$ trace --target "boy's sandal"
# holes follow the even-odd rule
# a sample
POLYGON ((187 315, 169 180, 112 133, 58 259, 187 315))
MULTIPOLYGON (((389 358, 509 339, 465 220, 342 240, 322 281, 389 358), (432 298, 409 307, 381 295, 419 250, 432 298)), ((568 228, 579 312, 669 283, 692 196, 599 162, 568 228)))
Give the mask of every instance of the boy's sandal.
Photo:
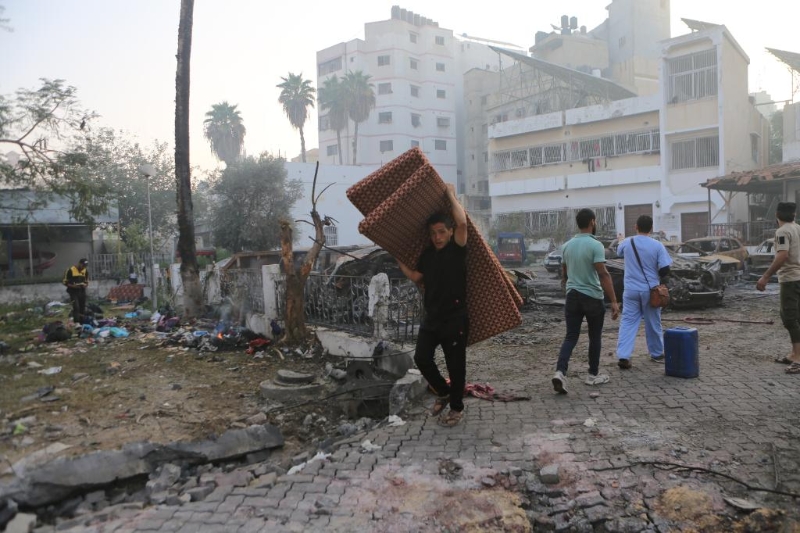
POLYGON ((448 427, 454 427, 460 423, 464 415, 464 410, 460 411, 451 410, 445 415, 440 416, 438 422, 441 426, 448 427))
POLYGON ((440 414, 447 406, 449 402, 449 396, 445 396, 443 397, 437 397, 430 411, 430 416, 436 416, 440 414))
POLYGON ((792 358, 791 360, 789 356, 779 356, 774 359, 775 363, 791 365, 793 363, 792 358))

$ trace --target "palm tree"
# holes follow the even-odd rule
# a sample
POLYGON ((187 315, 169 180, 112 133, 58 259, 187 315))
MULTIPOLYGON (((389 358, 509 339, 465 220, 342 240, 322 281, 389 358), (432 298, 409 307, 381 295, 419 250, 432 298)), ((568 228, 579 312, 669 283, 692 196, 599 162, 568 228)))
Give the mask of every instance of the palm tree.
POLYGON ((347 106, 349 117, 355 123, 353 145, 353 165, 357 164, 357 151, 358 129, 359 123, 368 119, 371 111, 376 106, 376 97, 373 89, 373 85, 369 83, 370 76, 364 74, 361 70, 354 72, 350 71, 345 75, 343 83, 345 88, 347 106))
POLYGON ((212 105, 211 110, 207 112, 204 122, 204 136, 209 142, 213 154, 229 166, 239 159, 242 152, 244 139, 246 132, 241 115, 236 105, 230 105, 226 100, 220 103, 212 105))
POLYGON ((179 230, 179 236, 177 248, 181 258, 180 273, 184 290, 183 307, 183 317, 198 317, 202 308, 202 290, 196 253, 189 144, 189 117, 190 71, 194 0, 181 0, 180 19, 178 33, 178 41, 176 77, 175 146, 175 171, 177 183, 177 222, 179 230))
POLYGON ((320 104, 320 109, 324 111, 328 110, 328 116, 331 128, 335 130, 337 135, 337 150, 339 158, 339 164, 342 165, 341 134, 341 130, 347 127, 348 121, 348 113, 346 95, 344 92, 344 85, 336 75, 325 80, 318 93, 318 100, 320 104))
POLYGON ((296 75, 290 72, 286 78, 282 77, 283 83, 276 85, 282 90, 278 100, 282 105, 284 111, 293 127, 299 130, 301 142, 301 156, 302 162, 306 162, 306 153, 303 127, 308 118, 308 107, 314 107, 314 97, 315 89, 311 85, 311 81, 302 79, 302 73, 296 75))

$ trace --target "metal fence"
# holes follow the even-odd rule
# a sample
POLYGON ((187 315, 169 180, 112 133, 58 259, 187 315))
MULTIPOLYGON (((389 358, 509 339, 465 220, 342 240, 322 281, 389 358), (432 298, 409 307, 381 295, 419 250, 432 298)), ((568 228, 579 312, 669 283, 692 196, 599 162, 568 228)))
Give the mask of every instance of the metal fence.
POLYGON ((264 300, 262 274, 261 269, 227 269, 229 270, 218 271, 220 291, 221 298, 227 297, 238 304, 242 303, 246 304, 246 308, 252 312, 263 313, 265 309, 264 300))
MULTIPOLYGON (((307 323, 347 331, 354 334, 371 337, 375 331, 375 325, 369 314, 369 288, 371 277, 329 276, 321 274, 311 274, 307 280, 305 290, 305 315, 307 323)), ((387 329, 391 340, 400 341, 409 341, 415 339, 421 318, 422 308, 421 297, 415 285, 404 279, 391 279, 390 284, 390 294, 387 329)), ((286 282, 282 279, 276 282, 276 297, 279 317, 285 317, 286 282)))
MULTIPOLYGON (((119 281, 128 280, 132 268, 137 275, 139 283, 148 284, 152 270, 152 264, 149 253, 121 253, 119 254, 90 254, 89 259, 89 271, 92 279, 113 279, 119 281)), ((168 265, 173 262, 168 254, 154 254, 155 261, 162 265, 168 265)))
POLYGON ((755 221, 751 222, 721 223, 708 224, 707 236, 725 236, 734 237, 740 240, 744 245, 758 245, 764 240, 774 237, 775 231, 777 227, 777 223, 773 221, 755 221))

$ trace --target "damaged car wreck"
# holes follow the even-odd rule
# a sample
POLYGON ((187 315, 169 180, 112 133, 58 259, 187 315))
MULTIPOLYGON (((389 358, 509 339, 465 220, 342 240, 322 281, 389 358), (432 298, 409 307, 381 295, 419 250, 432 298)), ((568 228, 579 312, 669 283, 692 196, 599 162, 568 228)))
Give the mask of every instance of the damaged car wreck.
MULTIPOLYGON (((707 261, 701 261, 693 258, 683 257, 669 250, 673 262, 669 274, 666 279, 671 298, 670 307, 675 308, 703 308, 721 305, 725 289, 729 278, 722 273, 722 261, 718 259, 707 261)), ((606 265, 608 270, 611 275, 618 301, 622 301, 622 296, 624 289, 624 259, 608 259, 606 265)))

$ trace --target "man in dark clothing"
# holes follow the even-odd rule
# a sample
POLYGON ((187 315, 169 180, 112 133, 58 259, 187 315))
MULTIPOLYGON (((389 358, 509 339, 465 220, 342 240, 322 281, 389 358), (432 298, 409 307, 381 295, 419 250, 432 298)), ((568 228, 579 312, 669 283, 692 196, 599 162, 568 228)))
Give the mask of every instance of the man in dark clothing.
POLYGON ((78 263, 70 268, 66 271, 62 282, 66 287, 72 303, 73 311, 73 321, 77 324, 81 324, 86 311, 86 288, 88 287, 89 277, 87 267, 88 263, 88 259, 80 259, 78 263))
POLYGON ((399 265, 404 274, 418 285, 423 284, 425 317, 419 331, 414 359, 417 366, 437 396, 430 414, 439 415, 439 424, 450 427, 457 425, 463 417, 464 409, 463 399, 466 382, 466 347, 469 328, 466 303, 466 264, 467 224, 466 213, 456 198, 454 185, 448 184, 448 195, 452 208, 451 217, 443 213, 433 215, 426 221, 432 244, 423 252, 414 271, 401 263, 399 265), (434 360, 436 346, 442 347, 450 380, 450 385, 442 376, 434 360), (443 412, 449 402, 450 412, 443 412))

